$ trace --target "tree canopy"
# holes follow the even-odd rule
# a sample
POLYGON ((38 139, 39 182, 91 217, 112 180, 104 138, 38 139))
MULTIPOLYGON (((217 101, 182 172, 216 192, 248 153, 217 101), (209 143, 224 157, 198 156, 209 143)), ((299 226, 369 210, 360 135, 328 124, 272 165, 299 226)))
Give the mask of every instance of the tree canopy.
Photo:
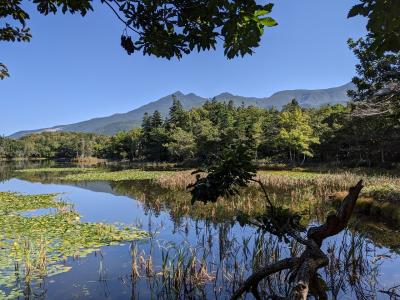
MULTIPOLYGON (((183 1, 175 0, 144 1, 140 0, 101 0, 100 3, 110 8, 122 24, 121 45, 129 55, 135 52, 170 59, 174 57, 179 58, 195 50, 200 51, 215 49, 218 41, 222 41, 225 55, 230 59, 240 55, 252 54, 254 48, 258 47, 265 28, 277 25, 276 21, 268 16, 272 10, 273 4, 268 3, 262 4, 254 0, 239 1, 217 0, 210 1, 198 0, 183 1)), ((5 19, 5 25, 0 28, 0 41, 11 42, 29 42, 32 37, 30 29, 28 25, 29 15, 23 6, 23 0, 0 0, 0 19, 5 19)), ((41 14, 46 15, 59 12, 84 15, 93 10, 93 0, 32 0, 41 14)), ((7 68, 4 64, 0 63, 0 79, 9 76, 7 68)))
POLYGON ((352 7, 352 8, 349 12, 348 17, 363 16, 368 18, 367 28, 368 32, 368 37, 374 41, 367 46, 378 55, 382 55, 386 52, 400 52, 400 0, 360 0, 360 3, 352 7))
MULTIPOLYGON (((269 16, 274 5, 270 3, 260 4, 260 1, 252 0, 239 1, 219 0, 208 1, 204 0, 163 0, 153 1, 131 0, 100 0, 100 3, 112 10, 118 20, 122 22, 121 45, 129 55, 138 52, 148 55, 170 59, 174 57, 179 58, 195 50, 200 51, 215 49, 218 41, 222 42, 226 57, 231 58, 253 53, 254 48, 258 47, 265 27, 277 26, 277 22, 269 16)), ((396 52, 400 51, 400 0, 361 0, 348 12, 348 17, 363 16, 368 18, 367 30, 373 42, 370 46, 377 54, 381 55, 388 51, 396 52)), ((28 42, 32 39, 31 31, 28 25, 29 15, 24 8, 25 3, 21 0, 0 0, 0 19, 4 19, 4 24, 0 28, 0 41, 7 42, 28 42)), ((54 14, 58 12, 85 15, 93 10, 93 0, 31 0, 42 15, 54 14)), ((5 64, 0 62, 0 80, 9 76, 9 72, 5 64)))

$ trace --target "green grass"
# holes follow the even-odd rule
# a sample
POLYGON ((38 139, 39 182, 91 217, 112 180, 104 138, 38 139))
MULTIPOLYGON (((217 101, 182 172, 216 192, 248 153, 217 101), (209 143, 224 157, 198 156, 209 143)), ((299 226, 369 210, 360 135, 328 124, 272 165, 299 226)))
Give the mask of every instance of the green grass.
POLYGON ((62 180, 73 181, 92 181, 99 180, 114 181, 137 180, 152 180, 157 178, 163 175, 170 175, 175 172, 169 171, 153 171, 131 170, 124 170, 122 171, 116 171, 112 172, 106 171, 100 171, 85 173, 80 173, 67 175, 61 178, 62 180))
POLYGON ((327 176, 330 174, 328 173, 323 173, 311 171, 295 171, 277 170, 273 170, 269 171, 257 171, 258 175, 266 175, 270 174, 276 176, 288 176, 296 178, 301 178, 310 179, 322 176, 327 176))
POLYGON ((25 174, 30 174, 35 173, 33 174, 40 173, 85 173, 98 171, 98 169, 94 168, 81 168, 75 167, 63 168, 57 167, 59 168, 38 168, 24 169, 18 170, 15 172, 25 174))
POLYGON ((29 176, 52 174, 53 177, 62 181, 94 181, 98 180, 113 181, 138 180, 152 180, 164 175, 170 175, 174 173, 173 171, 145 171, 137 169, 133 169, 117 171, 109 171, 104 169, 94 168, 39 168, 35 169, 28 169, 18 170, 17 173, 20 177, 29 179, 29 176))
POLYGON ((145 237, 146 234, 130 226, 120 226, 98 223, 81 222, 79 214, 73 210, 71 206, 66 203, 56 200, 54 194, 36 195, 24 195, 0 191, 0 299, 12 299, 23 296, 23 287, 29 285, 34 293, 41 279, 53 275, 69 271, 69 267, 63 263, 69 257, 83 257, 97 250, 102 246, 119 244, 123 242, 145 237), (20 214, 22 212, 31 211, 40 208, 54 208, 55 212, 44 215, 29 217, 20 214), (17 284, 19 279, 23 284, 17 284))

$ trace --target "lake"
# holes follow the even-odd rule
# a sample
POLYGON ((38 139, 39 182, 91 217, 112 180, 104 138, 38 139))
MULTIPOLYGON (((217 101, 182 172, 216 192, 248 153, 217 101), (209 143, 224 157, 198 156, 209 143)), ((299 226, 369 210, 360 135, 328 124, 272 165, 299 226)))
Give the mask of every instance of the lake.
MULTIPOLYGON (((159 188, 149 180, 115 181, 60 181, 51 174, 22 179, 12 171, 16 168, 28 167, 22 164, 2 164, 0 190, 29 194, 58 194, 59 199, 72 204, 84 222, 99 222, 113 224, 132 224, 150 233, 148 238, 113 246, 106 246, 84 257, 70 257, 64 263, 71 268, 68 272, 46 277, 41 282, 33 283, 34 287, 26 299, 172 299, 182 298, 228 299, 239 283, 260 266, 300 252, 301 246, 293 242, 287 243, 270 234, 257 231, 254 227, 241 225, 231 217, 211 220, 188 206, 178 210, 169 204, 174 199, 174 192, 159 188)), ((384 224, 369 221, 370 225, 379 233, 372 236, 366 233, 361 226, 352 225, 347 230, 324 242, 323 248, 330 258, 330 265, 320 272, 332 299, 397 299, 395 295, 390 296, 389 288, 400 284, 400 248, 385 243, 385 236, 400 236, 397 230, 387 228, 384 224)), ((280 273, 261 283, 262 287, 283 296, 287 290, 286 273, 280 273)), ((38 210, 25 215, 29 216, 53 212, 45 210, 38 210)), ((310 224, 318 222, 318 216, 310 216, 310 224)), ((357 215, 352 224, 363 222, 357 215)), ((253 299, 249 293, 246 299, 253 299)))

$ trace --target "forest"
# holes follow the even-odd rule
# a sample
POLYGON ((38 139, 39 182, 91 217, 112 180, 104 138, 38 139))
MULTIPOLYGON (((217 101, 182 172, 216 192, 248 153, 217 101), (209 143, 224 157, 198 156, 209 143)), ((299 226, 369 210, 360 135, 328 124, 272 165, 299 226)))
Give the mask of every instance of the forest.
POLYGON ((185 111, 178 99, 174 98, 169 114, 164 120, 157 110, 152 114, 144 114, 142 127, 110 136, 97 135, 89 133, 49 132, 29 135, 17 140, 4 137, 0 138, 0 157, 4 159, 29 158, 72 159, 83 157, 94 157, 115 160, 135 160, 201 163, 213 158, 237 140, 250 140, 255 152, 254 159, 300 165, 306 162, 327 162, 352 166, 378 166, 389 167, 400 160, 400 135, 392 125, 391 120, 380 115, 364 118, 352 114, 352 103, 345 106, 340 104, 315 108, 301 108, 295 98, 280 111, 273 108, 265 109, 249 106, 234 107, 232 102, 223 103, 212 100, 200 107, 185 111))

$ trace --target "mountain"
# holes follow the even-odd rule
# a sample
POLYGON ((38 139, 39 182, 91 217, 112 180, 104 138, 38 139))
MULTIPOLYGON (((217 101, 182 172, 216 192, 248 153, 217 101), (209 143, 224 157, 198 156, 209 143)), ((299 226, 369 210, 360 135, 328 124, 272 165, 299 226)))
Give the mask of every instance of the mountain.
MULTIPOLYGON (((155 101, 142 106, 126 113, 115 114, 107 117, 96 118, 81 122, 68 125, 60 125, 48 128, 33 130, 20 131, 13 134, 9 137, 18 138, 32 133, 62 131, 83 132, 90 132, 111 135, 119 131, 126 130, 140 126, 144 113, 147 112, 150 114, 157 110, 164 116, 166 116, 172 103, 172 96, 175 95, 181 102, 185 109, 189 109, 202 106, 208 99, 192 93, 186 94, 179 91, 155 101)), ((345 103, 348 101, 347 90, 354 89, 354 85, 351 82, 341 86, 332 88, 315 90, 287 90, 278 92, 269 97, 262 98, 238 96, 227 93, 220 94, 214 97, 218 101, 222 102, 232 100, 237 107, 243 103, 247 106, 252 105, 263 108, 275 107, 279 109, 294 98, 297 100, 302 107, 318 107, 322 105, 329 104, 345 103)))

